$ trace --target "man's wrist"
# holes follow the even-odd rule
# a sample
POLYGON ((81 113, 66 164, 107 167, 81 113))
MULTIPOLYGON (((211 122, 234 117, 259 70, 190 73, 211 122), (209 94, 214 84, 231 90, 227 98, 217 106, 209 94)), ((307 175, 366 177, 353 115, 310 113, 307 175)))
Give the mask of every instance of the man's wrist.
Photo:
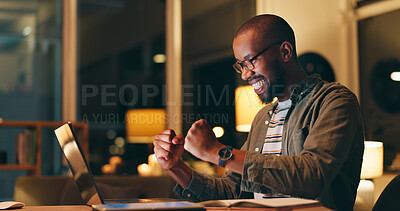
POLYGON ((182 188, 186 189, 189 185, 192 178, 192 169, 187 165, 180 159, 176 165, 175 165, 171 168, 164 171, 168 174, 176 181, 182 186, 182 188))
POLYGON ((186 165, 181 158, 175 165, 168 169, 163 169, 168 173, 172 173, 180 171, 179 169, 185 168, 183 167, 186 165))
POLYGON ((218 142, 218 144, 209 151, 208 155, 209 157, 207 161, 212 163, 218 165, 219 161, 219 158, 218 154, 219 150, 227 146, 225 145, 224 145, 218 142))

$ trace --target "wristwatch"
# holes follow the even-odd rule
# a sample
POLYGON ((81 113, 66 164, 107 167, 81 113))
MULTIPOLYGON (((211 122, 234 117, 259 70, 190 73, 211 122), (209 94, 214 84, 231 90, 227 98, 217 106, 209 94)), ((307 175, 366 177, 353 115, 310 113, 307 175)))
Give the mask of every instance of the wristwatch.
POLYGON ((231 157, 232 159, 233 154, 232 152, 233 148, 229 146, 227 146, 222 148, 218 151, 219 161, 218 165, 222 167, 225 167, 226 163, 226 161, 230 159, 231 157))

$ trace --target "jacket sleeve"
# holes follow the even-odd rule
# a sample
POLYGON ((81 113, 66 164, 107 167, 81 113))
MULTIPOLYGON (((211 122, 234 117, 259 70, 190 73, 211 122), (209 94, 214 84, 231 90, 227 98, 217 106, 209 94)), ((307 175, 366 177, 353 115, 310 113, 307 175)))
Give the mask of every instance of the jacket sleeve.
POLYGON ((199 173, 193 170, 192 179, 188 187, 184 190, 178 183, 174 189, 174 192, 186 200, 196 202, 208 200, 231 199, 238 198, 240 194, 240 183, 241 175, 230 171, 228 171, 221 177, 215 177, 199 173))
MULTIPOLYGON (((178 183, 174 189, 174 192, 186 200, 193 201, 195 202, 209 200, 230 199, 234 199, 239 198, 241 191, 240 192, 241 176, 243 175, 228 170, 222 177, 218 177, 202 174, 192 169, 192 177, 191 181, 189 185, 186 189, 182 188, 178 183)), ((249 140, 247 140, 241 149, 245 150, 247 149, 249 140)))
MULTIPOLYGON (((328 93, 322 100, 314 103, 315 109, 313 117, 310 123, 308 134, 298 134, 304 137, 303 149, 299 155, 276 156, 274 155, 262 155, 252 152, 246 152, 242 182, 246 182, 251 183, 274 190, 281 193, 308 198, 316 198, 322 194, 325 186, 330 184, 337 175, 348 157, 354 141, 362 141, 359 134, 362 126, 358 102, 354 95, 346 89, 339 89, 328 93)), ((249 192, 254 191, 254 186, 242 186, 244 190, 249 192)), ((301 139, 297 137, 287 137, 291 141, 297 141, 301 139)), ((353 153, 362 158, 362 150, 353 153)), ((355 166, 356 169, 361 166, 355 166)))
MULTIPOLYGON (((243 192, 241 188, 242 175, 229 170, 221 177, 217 177, 201 174, 192 169, 192 179, 188 187, 184 190, 178 183, 174 189, 175 193, 185 199, 191 201, 201 201, 210 200, 227 199, 246 198, 250 198, 254 197, 253 193, 243 192)), ((241 148, 241 150, 248 151, 251 144, 254 144, 256 135, 254 135, 257 127, 256 125, 261 123, 264 121, 263 119, 269 109, 270 109, 275 105, 270 105, 263 108, 258 112, 254 120, 249 134, 247 139, 241 148)))

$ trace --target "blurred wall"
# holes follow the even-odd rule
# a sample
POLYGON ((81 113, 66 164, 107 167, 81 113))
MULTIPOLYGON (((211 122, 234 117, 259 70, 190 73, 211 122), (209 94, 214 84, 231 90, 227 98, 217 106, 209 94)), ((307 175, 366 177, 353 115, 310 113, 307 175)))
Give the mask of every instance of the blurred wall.
POLYGON ((354 65, 352 44, 353 40, 351 28, 352 20, 349 11, 349 0, 322 1, 320 0, 257 0, 257 14, 270 13, 278 15, 284 18, 291 26, 294 30, 296 38, 298 55, 310 52, 316 53, 324 57, 330 64, 333 68, 335 74, 336 80, 351 89, 357 96, 359 93, 359 87, 358 70, 353 68, 354 65))

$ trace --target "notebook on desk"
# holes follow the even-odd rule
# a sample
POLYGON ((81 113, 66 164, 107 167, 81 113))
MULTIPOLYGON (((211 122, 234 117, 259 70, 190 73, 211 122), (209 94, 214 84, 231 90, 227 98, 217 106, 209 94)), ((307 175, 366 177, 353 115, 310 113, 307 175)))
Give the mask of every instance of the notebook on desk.
POLYGON ((59 143, 71 170, 73 178, 76 183, 81 194, 82 198, 87 205, 91 206, 95 209, 102 210, 178 210, 182 209, 197 210, 203 210, 203 206, 197 204, 184 201, 169 201, 157 199, 134 199, 127 201, 126 199, 122 200, 105 200, 102 198, 86 159, 80 146, 70 122, 68 122, 58 128, 54 131, 57 137, 59 143))

